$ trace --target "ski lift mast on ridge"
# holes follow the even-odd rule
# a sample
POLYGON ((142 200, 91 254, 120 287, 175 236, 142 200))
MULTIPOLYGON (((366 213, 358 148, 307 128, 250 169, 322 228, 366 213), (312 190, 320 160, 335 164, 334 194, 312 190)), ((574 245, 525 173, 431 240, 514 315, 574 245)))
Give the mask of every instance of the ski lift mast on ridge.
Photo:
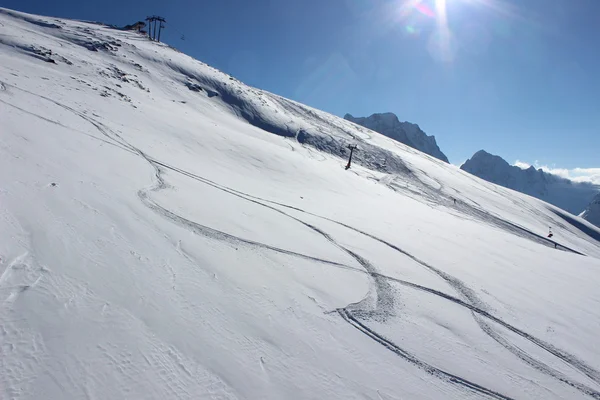
POLYGON ((145 19, 148 21, 148 37, 152 40, 160 42, 161 31, 165 26, 166 20, 162 17, 154 15, 155 16, 150 16, 145 19), (157 28, 159 29, 157 33, 157 28), (158 21, 158 28, 157 26, 158 21))

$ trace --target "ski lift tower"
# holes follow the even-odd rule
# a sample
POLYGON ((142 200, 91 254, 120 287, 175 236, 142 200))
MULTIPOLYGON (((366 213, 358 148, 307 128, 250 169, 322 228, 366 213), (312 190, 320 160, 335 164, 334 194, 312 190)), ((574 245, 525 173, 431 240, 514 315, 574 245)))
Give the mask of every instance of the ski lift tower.
POLYGON ((356 144, 353 145, 348 145, 347 148, 350 149, 350 153, 348 162, 345 168, 346 170, 350 169, 352 160, 353 152, 358 149, 356 144))

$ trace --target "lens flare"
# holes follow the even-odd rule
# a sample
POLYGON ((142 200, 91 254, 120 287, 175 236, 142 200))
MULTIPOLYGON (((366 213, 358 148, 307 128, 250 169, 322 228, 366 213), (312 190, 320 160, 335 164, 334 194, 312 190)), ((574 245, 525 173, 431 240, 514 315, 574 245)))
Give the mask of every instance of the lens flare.
POLYGON ((430 51, 439 51, 438 58, 444 62, 452 62, 454 58, 454 52, 451 46, 451 34, 447 19, 446 0, 436 0, 435 3, 436 10, 437 30, 436 35, 438 40, 432 39, 431 42, 437 43, 437 45, 430 45, 430 51))
POLYGON ((447 25, 446 0, 435 0, 436 16, 438 20, 438 24, 441 23, 447 25))
POLYGON ((425 3, 420 2, 414 5, 415 9, 424 15, 433 18, 437 17, 436 16, 435 12, 425 3))
POLYGON ((494 36, 510 36, 510 24, 504 24, 506 18, 497 19, 494 26, 480 26, 480 22, 476 20, 470 21, 470 25, 466 26, 463 17, 460 25, 453 26, 448 15, 448 8, 452 11, 450 16, 462 13, 460 8, 467 7, 469 14, 475 16, 477 12, 489 11, 501 16, 522 21, 526 20, 516 5, 512 5, 506 0, 391 0, 378 8, 378 21, 377 32, 387 31, 400 27, 403 34, 416 40, 427 39, 426 46, 432 58, 442 63, 451 63, 456 59, 459 49, 463 49, 467 46, 473 47, 473 53, 483 53, 494 36), (453 28, 457 28, 457 32, 453 32, 453 28), (481 31, 482 36, 477 35, 481 31))

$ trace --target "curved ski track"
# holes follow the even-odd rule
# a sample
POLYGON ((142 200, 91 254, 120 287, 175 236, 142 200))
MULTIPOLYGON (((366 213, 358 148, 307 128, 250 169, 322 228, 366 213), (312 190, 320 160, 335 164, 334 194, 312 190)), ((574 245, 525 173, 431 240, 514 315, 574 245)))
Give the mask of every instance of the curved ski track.
MULTIPOLYGON (((389 283, 390 281, 443 298, 470 310, 482 331, 529 365, 550 376, 596 399, 600 399, 600 392, 580 383, 571 380, 563 374, 544 364, 510 343, 491 327, 483 318, 494 322, 513 332, 563 361, 575 369, 583 373, 595 382, 600 384, 600 373, 576 357, 553 346, 505 322, 486 311, 486 305, 476 296, 475 292, 458 279, 437 269, 398 247, 378 237, 338 221, 309 212, 295 207, 250 195, 227 187, 192 173, 164 163, 149 156, 128 142, 110 128, 79 111, 47 97, 36 94, 20 88, 13 88, 46 100, 75 114, 90 123, 113 144, 123 150, 140 156, 154 168, 156 183, 149 188, 138 190, 138 196, 143 204, 153 211, 177 224, 204 236, 232 244, 239 244, 264 249, 310 260, 349 270, 368 274, 374 281, 377 299, 374 309, 367 309, 364 300, 336 310, 341 317, 356 329, 394 353, 436 377, 463 388, 495 399, 512 400, 512 398, 435 367, 418 358, 371 329, 356 317, 384 320, 393 313, 394 303, 393 289, 389 283), (270 209, 296 221, 317 233, 357 261, 365 270, 332 261, 318 258, 235 236, 189 220, 159 205, 150 198, 149 192, 162 190, 168 187, 161 175, 161 167, 176 172, 245 200, 270 209), (264 202, 291 209, 329 221, 354 231, 388 246, 415 261, 440 277, 462 296, 467 302, 437 290, 381 274, 370 262, 336 242, 329 234, 314 226, 275 207, 264 202)), ((44 117, 32 114, 53 123, 58 123, 44 117)), ((85 134, 97 140, 107 141, 92 135, 85 134)))
MULTIPOLYGON (((512 344, 495 330, 485 321, 480 317, 484 317, 506 328, 551 354, 585 375, 595 382, 600 384, 600 373, 575 356, 561 350, 552 345, 522 331, 517 328, 490 314, 487 310, 487 305, 479 299, 475 292, 460 280, 434 267, 395 245, 383 239, 341 222, 306 211, 299 208, 279 203, 276 204, 337 224, 361 234, 381 243, 410 258, 441 278, 468 302, 463 301, 438 291, 371 271, 365 267, 370 274, 397 282, 401 284, 439 296, 469 309, 473 312, 473 317, 484 333, 485 333, 509 351, 534 368, 596 399, 600 399, 600 392, 583 384, 573 381, 565 375, 540 361, 536 360, 517 346, 512 344)), ((270 200, 260 199, 269 202, 270 200)))

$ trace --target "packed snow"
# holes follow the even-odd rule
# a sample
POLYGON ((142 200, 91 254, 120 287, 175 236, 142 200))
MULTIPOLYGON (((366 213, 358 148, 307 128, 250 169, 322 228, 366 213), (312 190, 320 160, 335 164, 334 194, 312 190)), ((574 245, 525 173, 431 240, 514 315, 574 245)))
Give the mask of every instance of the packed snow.
POLYGON ((90 23, 35 16, 0 8, 0 394, 1 399, 576 399, 600 398, 600 242, 594 238, 600 231, 584 220, 534 198, 488 183, 444 162, 353 123, 245 84, 164 44, 152 42, 139 34, 90 23), (345 170, 347 144, 359 145, 351 169, 345 170))

